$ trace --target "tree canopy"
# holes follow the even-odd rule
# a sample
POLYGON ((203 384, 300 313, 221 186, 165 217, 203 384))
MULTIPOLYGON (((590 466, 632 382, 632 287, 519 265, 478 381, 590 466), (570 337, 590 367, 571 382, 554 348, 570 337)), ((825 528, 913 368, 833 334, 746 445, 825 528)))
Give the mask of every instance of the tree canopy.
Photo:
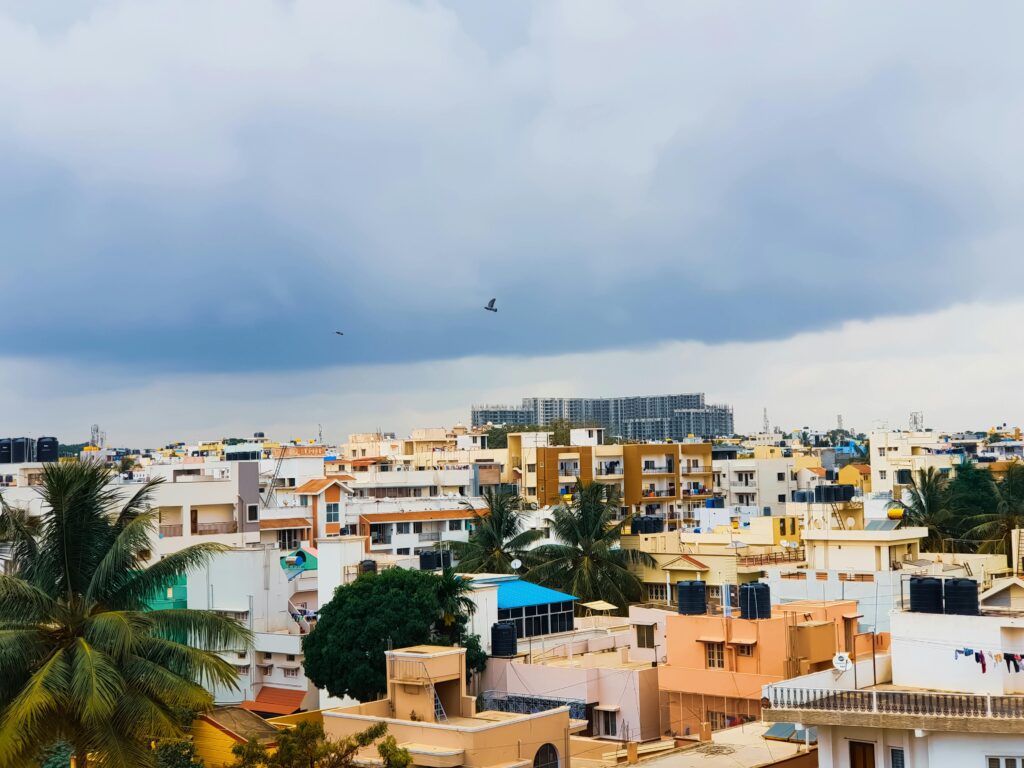
POLYGON ((473 530, 466 542, 450 542, 451 549, 458 560, 460 570, 467 573, 513 573, 511 563, 515 560, 527 561, 529 546, 544 536, 540 531, 525 529, 521 508, 521 499, 516 493, 506 490, 484 489, 483 496, 487 509, 480 513, 473 507, 473 530))
POLYGON ((467 668, 478 671, 486 661, 477 637, 467 634, 468 617, 472 604, 465 599, 468 585, 458 583, 458 577, 449 569, 439 577, 431 572, 393 568, 376 573, 363 574, 351 584, 339 587, 331 601, 321 608, 317 625, 303 640, 304 665, 307 676, 319 687, 326 688, 332 696, 348 696, 363 701, 379 698, 386 690, 385 650, 426 643, 460 644, 467 648, 467 668))

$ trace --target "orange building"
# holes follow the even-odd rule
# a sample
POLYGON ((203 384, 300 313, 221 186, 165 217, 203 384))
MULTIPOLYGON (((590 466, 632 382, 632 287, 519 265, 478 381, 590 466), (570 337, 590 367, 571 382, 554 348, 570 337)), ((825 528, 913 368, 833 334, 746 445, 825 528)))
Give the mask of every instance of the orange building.
POLYGON ((856 600, 842 601, 801 601, 772 606, 770 618, 747 619, 713 615, 668 615, 666 625, 666 663, 658 669, 662 703, 662 731, 676 735, 703 734, 759 718, 762 686, 831 667, 834 653, 854 647, 858 615, 856 600))

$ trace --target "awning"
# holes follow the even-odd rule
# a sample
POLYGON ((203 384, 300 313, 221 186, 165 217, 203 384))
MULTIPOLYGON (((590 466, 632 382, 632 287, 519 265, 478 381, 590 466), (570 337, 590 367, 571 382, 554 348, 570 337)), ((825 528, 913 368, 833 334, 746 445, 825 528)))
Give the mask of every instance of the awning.
POLYGON ((706 643, 724 643, 725 641, 724 636, 701 636, 696 639, 697 642, 706 643))
POLYGON ((617 606, 602 600, 597 600, 581 604, 582 607, 597 611, 612 611, 617 609, 617 606))
POLYGON ((757 644, 757 638, 733 638, 727 642, 730 644, 739 645, 753 645, 757 644))
POLYGON ((598 711, 616 712, 620 710, 620 707, 616 705, 597 705, 593 708, 598 711))
POLYGON ((842 618, 847 619, 858 619, 863 617, 863 614, 850 613, 848 614, 843 614, 842 618))
POLYGON ((241 707, 253 712, 280 715, 288 715, 293 714, 301 708, 306 692, 301 690, 287 689, 264 685, 260 690, 255 700, 248 700, 241 703, 241 707))

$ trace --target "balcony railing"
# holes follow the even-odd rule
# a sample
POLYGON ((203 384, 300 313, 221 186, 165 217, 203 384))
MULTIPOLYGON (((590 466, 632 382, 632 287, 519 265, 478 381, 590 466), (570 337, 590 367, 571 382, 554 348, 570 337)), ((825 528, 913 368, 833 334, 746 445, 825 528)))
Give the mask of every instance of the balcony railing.
POLYGON ((422 542, 437 542, 441 540, 441 532, 437 531, 432 532, 420 532, 418 540, 422 542))
POLYGON ((768 697, 771 709, 912 715, 936 717, 1024 719, 1024 696, 983 695, 908 691, 838 690, 779 687, 769 688, 768 697))
POLYGON ((208 523, 196 523, 193 527, 193 533, 196 535, 228 534, 237 533, 237 524, 234 520, 230 522, 208 523))
POLYGON ((391 544, 392 538, 390 535, 382 534, 371 534, 370 541, 372 545, 382 544, 386 545, 391 544))
POLYGON ((668 497, 673 497, 677 495, 674 489, 668 489, 666 490, 644 490, 642 494, 643 498, 668 497))
POLYGON ((579 464, 560 464, 558 468, 559 476, 576 477, 579 475, 579 464))
POLYGON ((785 562, 801 562, 805 560, 805 552, 803 547, 799 547, 782 551, 745 556, 738 558, 738 565, 743 566, 755 566, 768 565, 785 562))
POLYGON ((755 489, 758 487, 757 483, 753 480, 730 480, 730 487, 735 488, 746 488, 755 489))
POLYGON ((624 471, 621 465, 611 466, 598 465, 595 469, 595 476, 621 476, 624 471))
POLYGON ((183 526, 180 524, 175 525, 171 524, 161 524, 159 527, 159 534, 161 538, 180 537, 183 535, 183 526))
POLYGON ((642 471, 644 474, 665 474, 674 472, 674 466, 670 464, 664 464, 660 465, 644 465, 642 471))

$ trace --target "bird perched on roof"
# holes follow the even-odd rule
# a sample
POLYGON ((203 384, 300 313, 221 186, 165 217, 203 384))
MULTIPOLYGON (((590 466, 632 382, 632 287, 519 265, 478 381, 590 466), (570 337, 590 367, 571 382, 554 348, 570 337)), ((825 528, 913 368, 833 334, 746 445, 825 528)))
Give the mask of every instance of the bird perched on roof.
POLYGON ((495 305, 496 303, 496 299, 492 297, 484 308, 485 310, 493 312, 497 312, 498 310, 495 305))

